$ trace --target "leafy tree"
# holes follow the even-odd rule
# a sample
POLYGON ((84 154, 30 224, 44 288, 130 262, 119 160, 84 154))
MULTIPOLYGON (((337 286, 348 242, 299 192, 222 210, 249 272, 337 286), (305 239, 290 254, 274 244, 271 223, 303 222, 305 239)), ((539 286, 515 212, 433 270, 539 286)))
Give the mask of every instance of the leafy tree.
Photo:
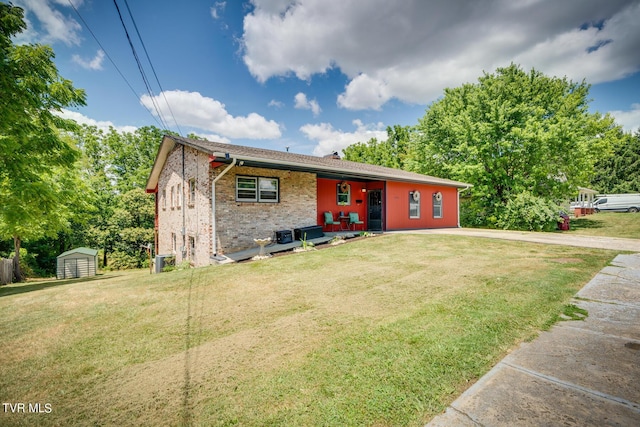
POLYGON ((445 96, 431 105, 417 127, 416 139, 412 142, 406 164, 410 170, 473 183, 471 200, 464 206, 471 211, 465 215, 475 225, 496 225, 510 200, 525 192, 529 193, 526 197, 542 198, 551 206, 569 198, 577 186, 588 184, 593 170, 594 159, 610 150, 611 138, 619 133, 619 129, 610 117, 587 112, 589 85, 584 82, 574 83, 564 78, 548 77, 535 70, 528 73, 513 64, 508 67, 498 69, 495 74, 486 74, 476 83, 445 90, 445 96))
POLYGON ((139 267, 144 258, 140 258, 140 245, 153 241, 154 199, 143 191, 157 152, 158 143, 164 132, 152 126, 140 128, 131 133, 121 133, 112 128, 105 132, 93 126, 84 126, 76 133, 77 143, 83 153, 83 173, 92 190, 94 204, 96 208, 91 220, 85 229, 87 245, 102 248, 103 265, 113 268, 128 268, 139 267), (113 257, 109 263, 108 256, 113 257))
POLYGON ((384 141, 379 141, 375 137, 364 143, 360 142, 346 147, 343 151, 346 160, 378 165, 400 169, 404 168, 408 150, 412 129, 411 127, 395 125, 387 127, 387 139, 384 141))
POLYGON ((611 156, 603 157, 596 163, 593 185, 603 193, 640 193, 640 129, 633 135, 628 133, 615 144, 611 156))
POLYGON ((67 107, 85 105, 85 91, 74 88, 71 82, 60 76, 53 62, 54 53, 50 47, 36 44, 15 46, 10 38, 26 29, 23 10, 10 4, 0 3, 0 91, 3 101, 0 105, 0 205, 0 237, 14 239, 14 271, 17 282, 22 280, 19 261, 20 246, 23 239, 51 235, 68 225, 69 214, 74 197, 74 164, 78 157, 78 151, 61 137, 61 130, 73 130, 76 123, 59 117, 53 113, 67 107))
POLYGON ((143 189, 132 189, 122 195, 119 199, 118 204, 108 222, 108 228, 112 236, 114 236, 113 243, 114 252, 111 267, 116 269, 127 268, 137 268, 145 266, 146 254, 140 247, 154 241, 154 229, 155 207, 153 203, 149 203, 150 197, 143 189))

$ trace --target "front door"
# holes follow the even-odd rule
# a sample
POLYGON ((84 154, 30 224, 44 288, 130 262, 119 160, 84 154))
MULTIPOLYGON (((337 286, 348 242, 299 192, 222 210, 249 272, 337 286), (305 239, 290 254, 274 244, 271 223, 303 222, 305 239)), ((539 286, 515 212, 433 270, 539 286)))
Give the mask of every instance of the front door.
POLYGON ((368 193, 368 214, 367 219, 368 229, 374 231, 382 231, 382 191, 378 189, 376 190, 370 190, 368 193))

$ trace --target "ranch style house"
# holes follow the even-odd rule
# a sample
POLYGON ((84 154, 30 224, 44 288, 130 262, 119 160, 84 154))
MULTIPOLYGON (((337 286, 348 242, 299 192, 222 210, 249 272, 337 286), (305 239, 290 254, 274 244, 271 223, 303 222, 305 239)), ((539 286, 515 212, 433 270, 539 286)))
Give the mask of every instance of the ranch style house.
POLYGON ((471 186, 465 183, 384 167, 342 160, 335 154, 321 157, 164 135, 146 186, 146 192, 155 194, 155 253, 160 254, 174 254, 177 264, 187 259, 195 266, 209 265, 225 253, 231 253, 257 246, 253 239, 272 237, 283 230, 319 230, 325 232, 344 230, 383 232, 389 230, 459 227, 459 192, 471 186))

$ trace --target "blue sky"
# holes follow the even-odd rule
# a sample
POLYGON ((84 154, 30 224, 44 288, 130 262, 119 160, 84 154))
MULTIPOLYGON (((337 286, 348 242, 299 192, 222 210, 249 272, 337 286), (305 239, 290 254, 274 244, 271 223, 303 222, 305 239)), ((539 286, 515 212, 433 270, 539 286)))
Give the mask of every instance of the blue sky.
POLYGON ((640 127, 640 0, 483 0, 400 0, 294 0, 209 1, 126 0, 116 0, 153 92, 147 93, 113 0, 13 0, 25 9, 29 30, 18 37, 17 42, 35 42, 53 45, 60 74, 87 92, 87 106, 63 112, 80 122, 127 131, 146 125, 163 127, 151 100, 156 97, 156 105, 169 128, 184 134, 193 133, 218 141, 308 154, 323 155, 371 137, 386 138, 386 125, 415 125, 430 103, 442 96, 444 88, 477 81, 478 76, 514 62, 526 68, 591 84, 592 111, 609 112, 629 131, 640 127), (132 15, 162 88, 158 85, 137 34, 132 15))

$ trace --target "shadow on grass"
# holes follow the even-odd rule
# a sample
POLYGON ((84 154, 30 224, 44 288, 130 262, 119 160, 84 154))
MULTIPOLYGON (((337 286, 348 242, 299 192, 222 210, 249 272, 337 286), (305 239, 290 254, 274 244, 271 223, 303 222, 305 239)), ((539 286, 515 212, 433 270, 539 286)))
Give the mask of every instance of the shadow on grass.
POLYGON ((590 219, 585 217, 579 218, 571 219, 570 226, 572 230, 591 229, 595 229, 604 228, 605 224, 601 221, 590 219))
POLYGON ((83 282, 88 282, 96 280, 103 280, 112 278, 116 276, 95 275, 97 276, 74 279, 60 280, 54 279, 42 281, 21 283, 12 284, 0 287, 0 297, 36 291, 48 288, 83 282))

